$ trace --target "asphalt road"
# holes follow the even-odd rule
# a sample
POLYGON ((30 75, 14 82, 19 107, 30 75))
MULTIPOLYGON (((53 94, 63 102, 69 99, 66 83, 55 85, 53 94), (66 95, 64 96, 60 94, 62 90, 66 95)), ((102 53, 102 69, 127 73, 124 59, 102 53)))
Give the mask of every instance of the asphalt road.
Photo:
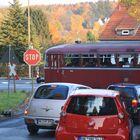
MULTIPOLYGON (((40 85, 36 83, 36 79, 35 81, 34 79, 32 83, 32 79, 24 79, 20 80, 15 80, 15 86, 16 90, 19 90, 32 91, 33 88, 34 90, 40 85)), ((0 90, 8 90, 12 91, 14 88, 14 80, 10 79, 12 80, 4 79, 0 79, 0 90)))
POLYGON ((39 130, 39 131, 37 135, 31 136, 28 132, 26 128, 26 124, 25 126, 23 117, 19 117, 21 118, 11 119, 10 119, 6 121, 1 121, 0 124, 0 140, 55 140, 55 131, 53 130, 39 130))
MULTIPOLYGON (((0 121, 0 140, 55 140, 55 132, 54 130, 50 130, 44 129, 45 130, 40 129, 37 135, 31 136, 28 132, 26 128, 26 125, 25 125, 23 117, 19 117, 19 118, 10 119, 5 121, 0 121)), ((135 125, 133 132, 134 139, 132 140, 140 140, 140 125, 136 126, 135 125)))
MULTIPOLYGON (((5 121, 0 122, 0 140, 47 140, 55 140, 54 131, 46 130, 40 130, 38 134, 38 135, 33 136, 29 135, 28 130, 27 132, 26 125, 24 123, 23 117, 20 118, 12 119, 5 121)), ((37 84, 35 80, 33 81, 33 85, 31 79, 24 79, 20 80, 17 80, 15 81, 16 85, 16 90, 19 90, 32 91, 32 85, 34 89, 38 87, 41 84, 37 84)), ((0 90, 8 90, 8 84, 11 92, 11 89, 12 91, 14 87, 14 83, 13 80, 9 80, 9 81, 6 79, 0 79, 0 90)), ((133 132, 133 140, 140 140, 140 125, 138 125, 134 127, 133 132)))

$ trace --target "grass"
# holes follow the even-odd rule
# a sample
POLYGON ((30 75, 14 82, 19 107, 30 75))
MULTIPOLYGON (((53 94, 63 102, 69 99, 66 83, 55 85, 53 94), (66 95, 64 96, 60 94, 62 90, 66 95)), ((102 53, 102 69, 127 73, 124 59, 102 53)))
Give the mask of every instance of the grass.
POLYGON ((0 91, 0 112, 5 111, 3 110, 15 109, 20 105, 23 103, 24 103, 25 100, 29 94, 30 93, 28 93, 24 91, 18 91, 15 93, 11 92, 9 93, 6 91, 0 91))

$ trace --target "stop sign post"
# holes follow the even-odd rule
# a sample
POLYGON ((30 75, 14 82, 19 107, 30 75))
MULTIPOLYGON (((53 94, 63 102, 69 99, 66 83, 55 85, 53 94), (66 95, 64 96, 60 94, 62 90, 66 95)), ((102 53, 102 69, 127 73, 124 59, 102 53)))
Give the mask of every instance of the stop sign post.
MULTIPOLYGON (((38 50, 34 49, 28 49, 24 54, 24 62, 28 64, 29 66, 33 66, 37 65, 40 61, 41 59, 40 52, 38 50)), ((33 70, 32 73, 32 94, 34 91, 33 78, 33 70)))
POLYGON ((24 54, 24 62, 28 64, 29 65, 35 66, 36 65, 40 62, 41 58, 40 53, 38 50, 34 49, 28 49, 24 54))

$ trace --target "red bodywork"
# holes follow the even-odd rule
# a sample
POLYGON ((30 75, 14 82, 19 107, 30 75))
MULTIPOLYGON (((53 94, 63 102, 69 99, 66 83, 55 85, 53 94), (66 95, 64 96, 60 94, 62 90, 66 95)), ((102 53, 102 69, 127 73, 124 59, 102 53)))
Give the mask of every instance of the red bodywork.
POLYGON ((57 127, 56 132, 56 140, 80 140, 77 138, 81 136, 88 137, 102 137, 103 139, 104 140, 129 140, 130 132, 131 131, 129 127, 129 117, 127 112, 126 112, 119 99, 117 95, 114 99, 115 99, 116 104, 118 112, 118 114, 121 113, 125 116, 123 118, 119 118, 118 115, 106 116, 85 116, 68 113, 66 113, 66 110, 70 101, 71 98, 67 101, 62 111, 61 118, 60 116, 60 121, 57 127))
POLYGON ((62 68, 52 69, 46 68, 45 71, 45 82, 70 82, 82 84, 96 88, 105 88, 109 85, 115 83, 124 83, 122 82, 135 83, 140 84, 140 79, 139 77, 140 69, 136 68, 98 68, 74 68, 70 67, 72 68, 62 68))

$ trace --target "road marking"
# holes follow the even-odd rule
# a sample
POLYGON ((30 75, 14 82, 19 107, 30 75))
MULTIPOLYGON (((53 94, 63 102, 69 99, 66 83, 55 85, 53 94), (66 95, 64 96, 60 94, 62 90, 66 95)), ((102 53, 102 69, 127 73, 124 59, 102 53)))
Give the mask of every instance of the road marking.
POLYGON ((8 82, 0 82, 3 84, 8 84, 8 82))

